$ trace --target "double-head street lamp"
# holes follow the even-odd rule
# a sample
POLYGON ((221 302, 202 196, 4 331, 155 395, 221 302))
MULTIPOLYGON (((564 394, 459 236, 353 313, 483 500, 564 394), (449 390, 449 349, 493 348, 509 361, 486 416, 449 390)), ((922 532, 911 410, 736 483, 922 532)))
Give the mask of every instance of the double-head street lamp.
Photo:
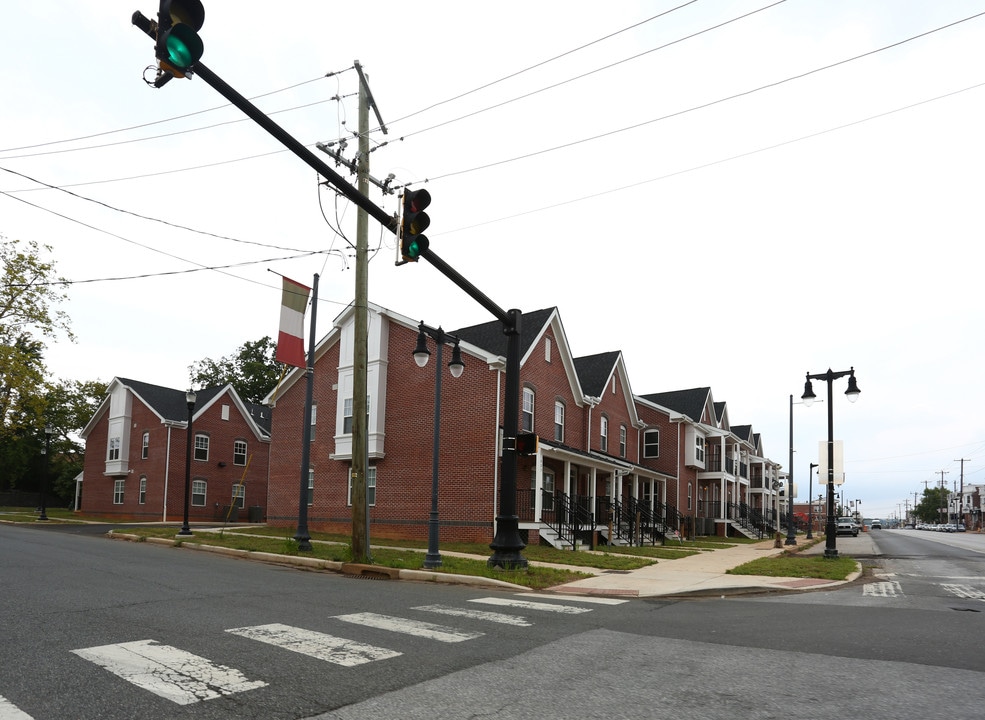
POLYGON ((836 546, 836 532, 834 480, 834 448, 833 425, 833 397, 832 384, 834 380, 845 376, 849 376, 848 387, 845 394, 850 402, 855 402, 860 393, 852 367, 849 371, 829 371, 819 374, 807 374, 804 393, 801 398, 805 405, 810 406, 817 399, 813 391, 811 380, 825 380, 827 384, 828 422, 827 465, 827 513, 825 533, 826 536, 824 558, 838 558, 838 552, 836 546))
POLYGON ((183 526, 177 534, 183 536, 189 536, 193 534, 190 529, 189 522, 190 485, 191 471, 191 465, 193 442, 194 441, 192 425, 194 409, 197 397, 195 392, 191 388, 186 392, 187 420, 186 454, 183 513, 183 526))
POLYGON ((431 504, 428 531, 428 547, 423 566, 430 569, 440 567, 442 563, 439 547, 439 526, 438 503, 440 432, 440 412, 442 377, 443 347, 446 342, 453 342, 452 358, 448 365, 451 375, 455 378, 462 376, 464 365, 459 346, 459 338, 446 334, 440 327, 433 328, 421 322, 419 326, 417 345, 413 353, 416 364, 422 368, 427 365, 430 355, 427 345, 426 336, 430 336, 435 341, 437 348, 437 356, 435 368, 435 384, 431 504))

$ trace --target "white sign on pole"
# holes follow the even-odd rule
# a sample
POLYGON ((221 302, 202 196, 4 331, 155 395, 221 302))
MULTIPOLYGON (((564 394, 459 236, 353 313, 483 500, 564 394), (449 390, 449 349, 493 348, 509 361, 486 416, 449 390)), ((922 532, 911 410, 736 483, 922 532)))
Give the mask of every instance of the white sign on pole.
MULTIPOLYGON (((845 479, 844 473, 843 452, 843 442, 839 440, 835 440, 833 450, 834 484, 839 485, 843 484, 845 479)), ((828 456, 828 445, 827 441, 819 441, 819 468, 818 477, 821 485, 826 485, 828 482, 828 468, 827 464, 828 456)))

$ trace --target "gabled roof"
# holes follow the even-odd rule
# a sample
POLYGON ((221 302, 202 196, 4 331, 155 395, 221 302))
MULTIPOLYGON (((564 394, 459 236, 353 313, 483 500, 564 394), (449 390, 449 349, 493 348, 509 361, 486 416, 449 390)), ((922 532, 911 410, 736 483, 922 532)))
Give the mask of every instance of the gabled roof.
POLYGON ((738 437, 741 440, 752 443, 752 429, 751 425, 735 425, 730 428, 732 433, 738 437))
MULTIPOLYGON (((106 396, 80 435, 85 439, 101 417, 108 411, 113 388, 117 385, 125 387, 146 406, 165 424, 185 424, 189 416, 186 400, 186 391, 174 389, 121 377, 116 377, 108 384, 106 396)), ((228 392, 230 398, 237 406, 247 422, 253 424, 257 436, 261 438, 270 438, 272 409, 244 402, 232 386, 228 384, 197 390, 194 417, 198 417, 219 398, 228 392)))
POLYGON ((710 386, 690 389, 642 395, 643 399, 681 413, 695 422, 701 422, 703 413, 711 391, 710 386))
MULTIPOLYGON (((504 333, 502 323, 497 320, 456 330, 452 334, 476 346, 505 357, 507 350, 507 337, 504 333)), ((556 307, 543 309, 522 314, 520 325, 520 356, 526 356, 530 348, 542 333, 545 326, 557 311, 556 307)))
POLYGON ((620 351, 611 351, 594 355, 575 358, 574 363, 580 384, 586 394, 593 397, 600 397, 605 389, 615 369, 616 363, 620 355, 620 351))
MULTIPOLYGON (((164 421, 183 422, 187 420, 188 411, 186 401, 185 391, 173 389, 125 378, 119 377, 115 379, 127 387, 164 421)), ((225 386, 217 386, 196 391, 196 408, 200 410, 212 402, 224 390, 225 386)))

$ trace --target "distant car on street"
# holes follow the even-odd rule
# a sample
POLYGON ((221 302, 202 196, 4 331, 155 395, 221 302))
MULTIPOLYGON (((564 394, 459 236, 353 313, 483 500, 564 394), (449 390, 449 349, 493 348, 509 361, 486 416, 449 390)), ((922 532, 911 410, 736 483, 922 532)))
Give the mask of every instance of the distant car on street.
POLYGON ((878 519, 873 519, 870 524, 870 529, 882 529, 882 525, 880 520, 878 519))
POLYGON ((836 535, 851 535, 856 538, 859 532, 859 527, 851 517, 843 517, 838 519, 836 526, 836 535))

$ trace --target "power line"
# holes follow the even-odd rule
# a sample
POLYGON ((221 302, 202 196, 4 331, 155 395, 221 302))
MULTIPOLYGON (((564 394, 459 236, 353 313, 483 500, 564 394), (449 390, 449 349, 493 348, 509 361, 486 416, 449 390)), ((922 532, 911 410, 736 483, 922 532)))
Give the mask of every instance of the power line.
POLYGON ((912 41, 985 15, 985 11, 977 14, 890 44, 820 67, 805 72, 685 109, 620 128, 522 155, 448 173, 428 179, 429 182, 449 178, 527 159, 641 128, 661 121, 677 117, 699 110, 708 108, 785 84, 891 49, 912 41))
MULTIPOLYGON (((119 213, 156 223, 206 236, 238 243, 292 252, 307 252, 296 248, 291 248, 253 241, 249 241, 200 230, 161 219, 148 216, 128 210, 122 209, 104 202, 75 193, 62 187, 55 186, 22 173, 0 166, 1 170, 28 180, 49 189, 61 192, 78 199, 95 204, 119 213)), ((0 191, 4 195, 12 196, 12 194, 4 191, 0 191)), ((41 208, 37 204, 31 206, 41 208)))
MULTIPOLYGON (((0 149, 0 153, 15 152, 91 139, 133 130, 188 118, 226 108, 232 105, 227 103, 221 105, 177 116, 121 128, 114 129, 77 137, 51 141, 12 148, 0 149)), ((338 74, 333 72, 326 75, 252 97, 251 100, 255 100, 289 90, 338 74)))

